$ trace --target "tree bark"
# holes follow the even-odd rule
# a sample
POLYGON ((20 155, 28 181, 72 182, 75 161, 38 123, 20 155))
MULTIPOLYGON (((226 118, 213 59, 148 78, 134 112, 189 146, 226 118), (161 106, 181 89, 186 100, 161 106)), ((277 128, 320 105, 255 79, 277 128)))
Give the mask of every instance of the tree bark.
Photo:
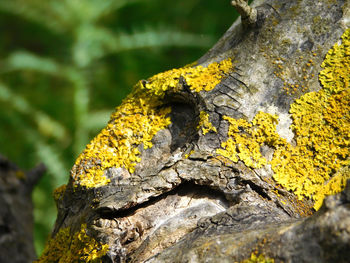
MULTIPOLYGON (((55 192, 59 214, 53 233, 39 262, 264 262, 346 262, 350 254, 350 188, 341 194, 327 198, 320 210, 324 197, 341 191, 349 174, 349 39, 350 12, 349 1, 339 0, 255 0, 252 10, 243 5, 239 10, 245 19, 236 21, 214 47, 193 65, 159 74, 137 84, 133 92, 114 112, 108 125, 87 147, 73 166, 69 183, 55 192)), ((233 1, 237 7, 245 1, 233 1)))
POLYGON ((0 262, 16 262, 20 263, 33 261, 36 257, 33 240, 33 217, 32 212, 33 206, 31 200, 31 193, 34 186, 43 174, 45 171, 45 167, 40 165, 28 172, 21 171, 18 167, 2 156, 0 154, 0 262))

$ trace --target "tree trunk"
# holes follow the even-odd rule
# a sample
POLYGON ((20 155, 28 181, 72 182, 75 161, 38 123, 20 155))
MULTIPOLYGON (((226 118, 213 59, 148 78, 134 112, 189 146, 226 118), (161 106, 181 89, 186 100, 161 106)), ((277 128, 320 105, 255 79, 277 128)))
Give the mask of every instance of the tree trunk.
POLYGON ((326 198, 343 190, 349 177, 350 83, 349 55, 350 49, 350 2, 342 0, 255 0, 252 9, 242 1, 232 1, 242 15, 210 51, 195 63, 180 69, 173 69, 137 83, 133 91, 114 112, 108 125, 88 146, 76 161, 68 184, 56 190, 55 197, 58 208, 58 216, 52 235, 39 262, 272 262, 346 262, 350 256, 350 188, 341 194, 326 198))
POLYGON ((45 167, 41 165, 28 172, 24 172, 15 165, 2 156, 0 154, 0 262, 12 262, 17 263, 30 262, 36 258, 33 240, 33 217, 32 212, 33 206, 31 200, 31 193, 34 186, 45 171, 45 167))

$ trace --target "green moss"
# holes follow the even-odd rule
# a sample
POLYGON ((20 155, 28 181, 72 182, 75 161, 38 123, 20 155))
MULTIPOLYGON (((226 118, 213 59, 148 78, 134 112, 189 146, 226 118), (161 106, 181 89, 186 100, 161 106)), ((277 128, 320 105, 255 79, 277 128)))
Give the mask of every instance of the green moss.
POLYGON ((80 231, 74 232, 76 233, 71 233, 70 228, 62 228, 53 238, 49 239, 45 247, 44 251, 42 255, 35 263, 64 263, 87 262, 102 262, 101 257, 107 254, 109 248, 107 244, 101 244, 91 237, 87 235, 86 230, 86 225, 82 223, 80 231))

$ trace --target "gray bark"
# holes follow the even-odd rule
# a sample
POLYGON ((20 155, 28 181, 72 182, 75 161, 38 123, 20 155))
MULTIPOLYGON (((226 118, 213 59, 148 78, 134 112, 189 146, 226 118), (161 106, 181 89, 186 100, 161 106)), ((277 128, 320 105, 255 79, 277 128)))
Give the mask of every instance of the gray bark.
MULTIPOLYGON (((306 198, 300 201, 294 193, 285 190, 274 182, 272 168, 250 169, 240 161, 236 163, 220 161, 215 154, 222 142, 227 140, 228 123, 222 119, 223 115, 251 120, 259 110, 279 115, 278 132, 289 141, 293 141, 293 134, 290 128, 291 118, 288 112, 291 103, 305 93, 320 90, 318 75, 324 56, 349 26, 349 1, 339 0, 328 1, 298 0, 257 0, 253 3, 257 11, 256 21, 252 19, 243 26, 239 19, 209 52, 197 62, 205 67, 212 62, 231 57, 235 62, 235 71, 229 73, 216 88, 207 92, 195 92, 179 81, 178 89, 165 92, 164 105, 171 105, 171 125, 154 136, 152 148, 146 150, 139 146, 141 160, 133 174, 122 168, 110 168, 104 174, 112 180, 108 185, 96 188, 74 187, 71 179, 62 197, 58 199, 58 216, 52 238, 63 228, 70 227, 73 234, 85 222, 90 236, 110 247, 107 255, 102 258, 102 262, 236 262, 248 259, 254 251, 278 262, 346 262, 350 256, 350 212, 349 205, 350 188, 334 197, 329 197, 320 211, 313 214, 312 201, 306 198), (283 90, 283 81, 275 75, 276 67, 275 60, 282 60, 284 70, 300 83, 305 84, 309 89, 287 95, 283 90), (197 129, 199 112, 205 110, 217 131, 205 135, 197 129), (308 69, 308 79, 303 78, 302 73, 306 62, 312 59, 313 63, 308 69), (188 158, 183 156, 191 152, 188 158)), ((265 156, 271 156, 273 149, 266 147, 263 151, 265 156)), ((78 170, 72 169, 72 176, 78 170)))

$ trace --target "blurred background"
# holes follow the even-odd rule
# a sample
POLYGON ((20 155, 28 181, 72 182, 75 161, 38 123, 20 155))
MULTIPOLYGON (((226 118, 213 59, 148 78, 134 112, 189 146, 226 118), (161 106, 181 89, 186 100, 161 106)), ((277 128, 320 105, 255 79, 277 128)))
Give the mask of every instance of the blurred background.
POLYGON ((130 91, 135 83, 140 79, 145 79, 159 72, 188 64, 198 59, 216 42, 238 16, 228 0, 217 1, 209 0, 183 0, 175 1, 151 0, 0 0, 0 153, 7 157, 23 169, 30 169, 40 162, 44 162, 49 169, 33 193, 35 224, 35 246, 39 256, 54 223, 56 212, 52 196, 53 189, 67 182, 70 170, 75 160, 84 147, 106 124, 112 111, 130 91))

